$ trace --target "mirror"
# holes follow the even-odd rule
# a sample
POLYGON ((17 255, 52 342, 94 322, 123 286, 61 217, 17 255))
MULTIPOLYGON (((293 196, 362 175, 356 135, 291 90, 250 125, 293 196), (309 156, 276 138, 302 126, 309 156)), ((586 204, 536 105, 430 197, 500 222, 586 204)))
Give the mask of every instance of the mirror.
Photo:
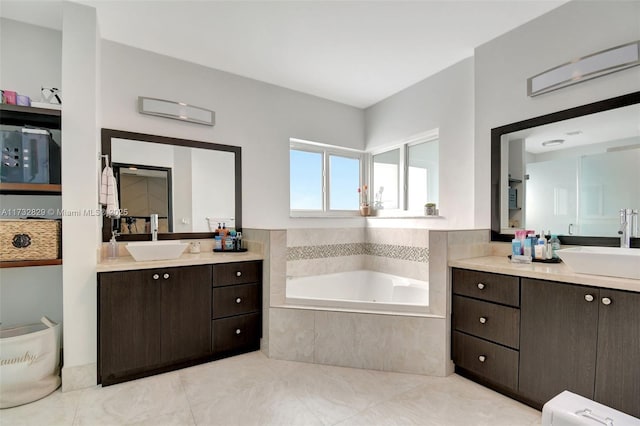
POLYGON ((148 223, 150 214, 159 213, 159 239, 211 238, 220 221, 226 223, 227 227, 241 228, 241 148, 233 146, 108 129, 102 129, 102 155, 108 155, 116 177, 122 217, 116 220, 104 218, 103 229, 103 241, 109 241, 113 229, 120 233, 119 241, 135 241, 151 239, 148 223))
MULTIPOLYGON (((558 234, 563 244, 619 246, 618 231, 620 227, 619 209, 624 208, 640 209, 640 104, 640 91, 629 94, 492 129, 492 241, 511 241, 515 229, 550 230, 554 234, 558 234)), ((637 237, 631 246, 638 247, 640 242, 637 237)))

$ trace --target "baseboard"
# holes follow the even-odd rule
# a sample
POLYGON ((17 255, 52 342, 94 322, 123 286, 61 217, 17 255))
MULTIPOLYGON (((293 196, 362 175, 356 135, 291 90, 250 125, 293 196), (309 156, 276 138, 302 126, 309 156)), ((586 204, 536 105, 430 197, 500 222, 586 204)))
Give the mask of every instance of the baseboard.
POLYGON ((95 363, 77 366, 64 366, 62 369, 62 392, 72 391, 97 386, 97 364, 95 363))

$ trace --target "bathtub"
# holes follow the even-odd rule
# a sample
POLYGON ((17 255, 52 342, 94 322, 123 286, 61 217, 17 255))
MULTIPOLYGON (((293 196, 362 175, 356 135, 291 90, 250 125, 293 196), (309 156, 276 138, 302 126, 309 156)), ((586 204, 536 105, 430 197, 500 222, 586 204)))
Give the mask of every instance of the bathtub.
POLYGON ((359 270, 339 273, 301 277, 288 277, 286 284, 286 305, 306 306, 361 312, 429 314, 429 289, 428 282, 377 272, 365 270, 359 270))

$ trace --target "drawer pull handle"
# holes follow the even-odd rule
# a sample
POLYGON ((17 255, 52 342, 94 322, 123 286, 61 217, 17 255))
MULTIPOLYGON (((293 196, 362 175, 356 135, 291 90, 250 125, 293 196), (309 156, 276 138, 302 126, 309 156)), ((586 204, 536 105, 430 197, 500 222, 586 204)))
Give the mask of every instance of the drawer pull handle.
POLYGON ((602 304, 606 305, 610 305, 612 302, 613 301, 609 298, 606 297, 602 298, 602 304))
POLYGON ((486 360, 486 356, 482 355, 481 354, 478 358, 478 360, 482 363, 484 363, 486 360))
POLYGON ((241 277, 242 273, 241 271, 237 271, 236 274, 237 277, 241 277))
POLYGON ((481 317, 480 316, 479 321, 481 324, 485 324, 487 322, 487 318, 485 317, 481 317))
POLYGON ((166 272, 163 276, 164 279, 168 279, 170 275, 167 273, 166 272))
POLYGON ((238 304, 242 302, 242 300, 239 296, 238 298, 236 298, 235 302, 238 304))
POLYGON ((485 284, 481 283, 478 283, 477 286, 480 290, 483 290, 485 288, 485 284))
POLYGON ((235 334, 236 332, 236 336, 237 335, 241 334, 241 329, 236 329, 235 334))
POLYGON ((586 294, 584 297, 587 302, 592 302, 594 299, 593 295, 589 294, 586 294))
POLYGON ((154 281, 155 280, 159 279, 159 275, 158 274, 154 274, 153 277, 154 281))

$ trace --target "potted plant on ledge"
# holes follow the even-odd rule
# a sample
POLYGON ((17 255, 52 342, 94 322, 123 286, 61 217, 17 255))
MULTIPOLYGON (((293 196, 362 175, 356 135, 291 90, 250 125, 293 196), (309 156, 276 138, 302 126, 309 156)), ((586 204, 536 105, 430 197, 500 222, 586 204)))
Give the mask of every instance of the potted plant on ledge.
POLYGON ((358 192, 360 197, 360 214, 363 216, 369 216, 370 214, 370 208, 368 196, 368 187, 366 184, 361 187, 363 188, 358 188, 358 192))

